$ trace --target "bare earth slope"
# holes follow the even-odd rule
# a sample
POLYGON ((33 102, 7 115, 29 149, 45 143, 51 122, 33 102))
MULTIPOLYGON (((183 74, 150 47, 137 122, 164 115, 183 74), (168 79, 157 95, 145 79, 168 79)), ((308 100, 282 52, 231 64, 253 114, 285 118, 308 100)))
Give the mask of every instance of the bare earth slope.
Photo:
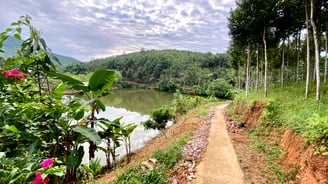
POLYGON ((226 128, 224 114, 224 108, 228 105, 226 104, 216 106, 215 110, 215 114, 211 121, 211 126, 209 135, 208 140, 209 142, 203 158, 199 164, 196 169, 196 178, 193 182, 193 184, 243 184, 243 174, 238 161, 232 144, 226 128))

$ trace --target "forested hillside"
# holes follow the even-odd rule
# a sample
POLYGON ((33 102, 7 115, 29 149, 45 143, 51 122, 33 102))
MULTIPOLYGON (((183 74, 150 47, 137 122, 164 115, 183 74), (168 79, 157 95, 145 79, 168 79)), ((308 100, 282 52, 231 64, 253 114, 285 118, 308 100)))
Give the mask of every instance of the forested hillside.
MULTIPOLYGON (((74 74, 89 73, 101 68, 113 69, 121 72, 123 81, 133 82, 146 84, 154 86, 163 91, 173 91, 179 88, 189 88, 193 87, 193 91, 199 94, 206 94, 206 90, 208 90, 210 85, 215 79, 217 84, 218 83, 225 86, 230 89, 235 82, 233 70, 231 68, 227 54, 221 54, 203 53, 187 51, 171 50, 162 50, 160 51, 153 50, 149 51, 142 51, 134 53, 94 60, 88 63, 81 64, 71 64, 64 69, 64 72, 69 72, 74 74)), ((213 88, 217 86, 212 84, 213 88)), ((226 89, 223 93, 227 93, 226 89)))

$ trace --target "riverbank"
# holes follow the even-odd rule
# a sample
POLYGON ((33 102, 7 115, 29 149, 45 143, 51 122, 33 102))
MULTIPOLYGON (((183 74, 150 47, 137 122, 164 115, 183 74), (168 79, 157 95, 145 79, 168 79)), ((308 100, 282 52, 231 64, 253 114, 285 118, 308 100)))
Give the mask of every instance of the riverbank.
MULTIPOLYGON (((140 149, 135 151, 136 152, 132 155, 131 162, 128 164, 123 163, 116 169, 108 173, 104 174, 98 178, 96 183, 103 184, 107 183, 110 181, 114 180, 116 176, 126 170, 130 167, 139 165, 143 161, 147 160, 156 150, 165 148, 173 142, 179 139, 180 136, 190 134, 188 135, 193 135, 195 131, 199 129, 203 125, 207 122, 209 122, 213 115, 208 109, 208 107, 199 107, 190 111, 185 115, 181 115, 176 118, 176 123, 171 126, 165 130, 165 134, 161 134, 157 136, 148 142, 147 142, 145 146, 140 149)), ((176 173, 176 178, 182 178, 187 176, 181 176, 181 172, 176 173)))

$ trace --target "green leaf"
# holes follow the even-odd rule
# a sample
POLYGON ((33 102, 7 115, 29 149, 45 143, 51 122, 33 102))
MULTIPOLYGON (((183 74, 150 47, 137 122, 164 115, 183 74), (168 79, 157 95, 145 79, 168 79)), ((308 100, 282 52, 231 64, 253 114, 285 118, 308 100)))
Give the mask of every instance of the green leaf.
POLYGON ((60 83, 52 93, 53 97, 57 99, 61 99, 66 86, 66 83, 60 83))
POLYGON ((65 172, 65 167, 63 166, 58 167, 60 166, 58 166, 54 166, 56 167, 51 167, 46 170, 45 173, 49 175, 55 175, 60 177, 64 176, 65 172))
POLYGON ((84 136, 98 145, 99 143, 100 145, 102 141, 100 137, 95 131, 94 129, 84 126, 75 126, 72 130, 75 132, 79 133, 84 136))
POLYGON ((73 84, 72 89, 85 92, 89 92, 90 91, 88 86, 86 86, 83 84, 76 84, 78 85, 74 85, 73 84))
POLYGON ((95 102, 98 108, 99 108, 103 111, 107 110, 106 109, 106 107, 100 100, 96 100, 95 102))
POLYGON ((12 30, 12 28, 6 28, 6 32, 11 32, 12 30))
POLYGON ((0 39, 1 41, 5 41, 8 37, 5 33, 6 32, 2 32, 0 35, 0 39))
POLYGON ((49 72, 48 75, 56 79, 59 79, 68 84, 73 85, 83 85, 83 83, 82 82, 67 75, 54 72, 49 72))
POLYGON ((74 119, 77 120, 79 120, 83 118, 84 116, 84 109, 79 110, 74 116, 74 119))
POLYGON ((6 156, 6 153, 4 152, 0 152, 0 159, 3 158, 7 157, 6 156))
POLYGON ((21 34, 21 30, 23 30, 19 27, 17 27, 16 30, 19 34, 21 34))
POLYGON ((19 130, 13 125, 9 125, 11 126, 7 125, 6 125, 2 128, 4 129, 15 133, 19 133, 19 130))
POLYGON ((68 156, 66 164, 67 168, 71 169, 72 168, 77 167, 81 164, 84 153, 83 147, 81 145, 78 150, 73 150, 69 156, 68 156))
POLYGON ((16 39, 21 40, 21 38, 20 34, 16 33, 13 35, 16 39))
POLYGON ((47 46, 45 40, 41 38, 40 37, 40 42, 44 50, 47 50, 47 46))
POLYGON ((111 87, 116 77, 115 71, 111 70, 104 69, 100 69, 93 73, 89 80, 89 81, 88 85, 90 90, 94 92, 99 91, 103 92, 111 87))

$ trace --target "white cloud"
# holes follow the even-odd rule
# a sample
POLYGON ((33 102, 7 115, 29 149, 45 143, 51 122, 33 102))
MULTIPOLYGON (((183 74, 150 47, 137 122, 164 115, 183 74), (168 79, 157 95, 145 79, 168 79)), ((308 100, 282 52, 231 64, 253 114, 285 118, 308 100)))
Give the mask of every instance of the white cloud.
POLYGON ((43 36, 46 40, 50 48, 55 52, 77 58, 85 61, 91 58, 102 57, 137 51, 142 47, 146 49, 180 49, 204 52, 224 52, 228 46, 229 41, 227 23, 227 17, 231 8, 235 6, 234 0, 193 0, 189 1, 175 0, 156 0, 152 1, 144 0, 74 0, 70 1, 60 0, 55 1, 51 0, 33 1, 35 0, 19 0, 15 1, 9 0, 2 0, 0 8, 0 30, 8 27, 10 23, 18 19, 20 15, 28 14, 32 16, 32 23, 37 28, 42 30, 43 36))

